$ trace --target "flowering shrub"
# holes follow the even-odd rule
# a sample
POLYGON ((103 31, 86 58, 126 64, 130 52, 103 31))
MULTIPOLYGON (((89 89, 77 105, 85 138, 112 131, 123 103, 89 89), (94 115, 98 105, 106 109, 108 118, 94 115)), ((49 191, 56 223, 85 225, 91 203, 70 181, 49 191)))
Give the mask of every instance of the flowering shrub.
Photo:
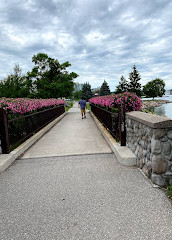
POLYGON ((39 110, 44 108, 48 108, 62 104, 64 104, 65 101, 60 99, 38 99, 20 98, 8 98, 2 97, 4 98, 0 98, 0 108, 2 108, 10 113, 19 114, 23 114, 28 113, 39 110))
POLYGON ((102 107, 106 107, 113 108, 114 106, 114 100, 116 95, 106 95, 108 96, 103 96, 95 97, 90 99, 89 102, 94 104, 97 105, 101 106, 102 107))
POLYGON ((89 102, 102 107, 107 107, 113 111, 114 108, 117 108, 118 105, 124 104, 125 108, 125 111, 129 112, 130 111, 138 111, 141 109, 142 103, 142 102, 138 96, 133 93, 127 92, 119 94, 115 94, 105 96, 95 97, 90 99, 89 102))

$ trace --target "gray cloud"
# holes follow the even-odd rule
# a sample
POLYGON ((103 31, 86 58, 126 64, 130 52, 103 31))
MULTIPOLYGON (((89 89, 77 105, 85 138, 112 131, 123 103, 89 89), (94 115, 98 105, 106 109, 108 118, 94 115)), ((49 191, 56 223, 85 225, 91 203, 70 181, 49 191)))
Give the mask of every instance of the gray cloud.
POLYGON ((167 88, 172 88, 172 74, 171 69, 172 55, 171 51, 172 43, 172 4, 171 0, 156 0, 152 1, 142 0, 59 0, 17 0, 13 1, 9 0, 1 0, 0 11, 0 79, 6 76, 13 68, 15 63, 19 63, 24 72, 30 71, 33 66, 31 60, 33 55, 39 52, 45 52, 51 57, 57 58, 59 62, 68 61, 72 64, 71 71, 76 71, 79 75, 78 82, 90 82, 93 88, 100 86, 105 78, 110 86, 111 90, 114 90, 122 74, 127 78, 135 63, 142 77, 142 85, 155 78, 160 77, 165 80, 167 88))

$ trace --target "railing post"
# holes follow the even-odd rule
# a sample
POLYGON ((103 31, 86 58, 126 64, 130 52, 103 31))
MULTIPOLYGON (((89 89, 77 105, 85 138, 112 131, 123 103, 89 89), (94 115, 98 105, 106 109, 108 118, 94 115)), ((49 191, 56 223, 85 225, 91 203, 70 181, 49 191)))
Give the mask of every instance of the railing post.
POLYGON ((0 129, 1 143, 2 153, 5 154, 9 153, 10 146, 9 142, 8 127, 8 120, 6 112, 2 109, 0 109, 0 129))
POLYGON ((126 146, 126 133, 125 118, 125 109, 123 104, 121 104, 120 107, 119 116, 120 132, 120 136, 121 146, 126 146))

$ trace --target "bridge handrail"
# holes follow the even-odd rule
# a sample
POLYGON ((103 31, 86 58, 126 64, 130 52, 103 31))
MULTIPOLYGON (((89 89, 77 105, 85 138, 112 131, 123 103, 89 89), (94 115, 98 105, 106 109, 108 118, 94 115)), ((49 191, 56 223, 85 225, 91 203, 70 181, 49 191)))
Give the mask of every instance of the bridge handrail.
POLYGON ((5 111, 6 110, 0 109, 0 140, 2 152, 3 154, 7 154, 8 153, 20 144, 37 132, 46 125, 65 112, 65 108, 63 104, 56 107, 51 108, 40 111, 22 116, 20 117, 9 119, 10 114, 5 111))
POLYGON ((126 135, 125 118, 125 112, 123 104, 118 106, 119 111, 118 113, 114 113, 103 108, 92 103, 91 104, 91 110, 94 114, 106 128, 116 140, 120 141, 121 145, 122 146, 126 146, 126 135))

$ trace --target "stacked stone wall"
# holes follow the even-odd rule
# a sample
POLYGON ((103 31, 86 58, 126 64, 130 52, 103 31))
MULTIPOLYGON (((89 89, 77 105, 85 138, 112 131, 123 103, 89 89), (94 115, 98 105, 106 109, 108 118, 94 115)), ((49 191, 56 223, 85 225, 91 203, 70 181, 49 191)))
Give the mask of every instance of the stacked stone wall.
POLYGON ((172 120, 167 118, 154 116, 150 114, 140 112, 138 113, 131 112, 133 113, 127 113, 126 119, 127 141, 127 145, 132 151, 136 155, 137 161, 137 166, 142 169, 145 175, 152 180, 152 182, 162 187, 167 185, 172 184, 172 120))

